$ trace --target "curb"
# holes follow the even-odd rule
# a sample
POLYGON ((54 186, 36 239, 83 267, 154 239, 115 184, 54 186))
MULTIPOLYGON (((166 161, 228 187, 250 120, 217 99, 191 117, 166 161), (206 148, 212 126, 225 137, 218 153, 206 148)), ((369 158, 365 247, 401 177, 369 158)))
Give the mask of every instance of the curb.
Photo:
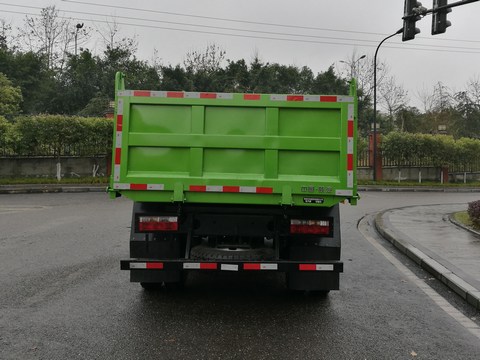
POLYGON ((93 192, 106 192, 106 185, 44 185, 28 185, 26 186, 22 185, 14 186, 0 186, 0 194, 23 194, 46 193, 70 193, 93 192))
POLYGON ((391 242, 394 246, 411 259, 422 268, 431 274, 477 309, 480 309, 480 290, 474 287, 456 275, 447 268, 418 249, 385 225, 389 221, 384 218, 391 209, 377 213, 374 219, 375 227, 382 237, 391 242))
POLYGON ((423 187, 419 186, 401 187, 390 187, 370 185, 366 185, 362 186, 358 186, 356 190, 361 191, 369 192, 367 191, 386 192, 423 192, 456 193, 469 193, 480 192, 480 188, 465 188, 457 187, 459 188, 451 187, 423 187))
POLYGON ((449 221, 455 225, 463 229, 464 230, 468 231, 476 236, 480 238, 480 232, 468 227, 461 223, 455 220, 453 216, 455 214, 449 214, 448 217, 449 221))

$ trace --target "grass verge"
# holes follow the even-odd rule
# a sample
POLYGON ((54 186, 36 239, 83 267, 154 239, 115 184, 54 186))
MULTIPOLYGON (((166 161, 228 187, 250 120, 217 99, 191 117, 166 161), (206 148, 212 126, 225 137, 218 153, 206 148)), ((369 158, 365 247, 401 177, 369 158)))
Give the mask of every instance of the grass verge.
POLYGON ((453 219, 458 222, 462 224, 467 227, 468 227, 477 231, 480 231, 480 227, 476 226, 475 225, 470 219, 469 215, 468 215, 467 211, 462 211, 453 214, 453 219))

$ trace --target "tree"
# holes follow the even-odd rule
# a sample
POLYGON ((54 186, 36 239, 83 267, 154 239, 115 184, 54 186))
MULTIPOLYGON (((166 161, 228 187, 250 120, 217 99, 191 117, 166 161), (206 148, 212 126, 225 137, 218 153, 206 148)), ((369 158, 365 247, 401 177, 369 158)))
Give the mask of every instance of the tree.
POLYGON ((115 75, 118 70, 128 74, 127 81, 127 87, 133 89, 149 89, 156 90, 160 88, 160 76, 155 68, 152 67, 145 61, 138 60, 133 52, 123 44, 119 44, 119 47, 112 48, 108 48, 98 62, 99 76, 99 91, 113 100, 114 94, 114 85, 115 75))
POLYGON ((0 50, 6 51, 6 50, 10 48, 14 49, 13 41, 14 43, 14 37, 12 34, 12 29, 11 25, 7 23, 4 19, 0 19, 0 50))
POLYGON ((49 6, 42 9, 40 18, 30 17, 25 17, 25 26, 20 35, 28 45, 31 51, 45 56, 47 69, 62 68, 65 62, 69 50, 75 38, 75 33, 74 28, 69 21, 61 18, 58 11, 55 6, 49 6))
POLYGON ((6 116, 18 114, 20 111, 20 104, 22 101, 22 95, 20 87, 13 86, 11 81, 2 73, 0 73, 0 116, 6 116))
POLYGON ((402 86, 397 84, 395 79, 393 76, 386 79, 381 85, 379 89, 380 97, 379 103, 384 107, 387 112, 388 126, 387 131, 391 131, 395 129, 400 129, 400 125, 396 121, 396 117, 399 110, 406 107, 408 102, 408 94, 406 90, 402 86))
POLYGON ((447 108, 452 107, 453 103, 453 96, 451 90, 447 87, 441 82, 437 82, 433 87, 433 89, 429 90, 424 88, 418 92, 418 97, 422 103, 425 113, 439 111, 444 110, 447 108))
MULTIPOLYGON (((374 87, 374 79, 373 58, 368 55, 363 59, 359 61, 360 57, 355 50, 345 60, 341 61, 342 65, 339 72, 340 76, 348 78, 355 77, 357 81, 357 86, 359 90, 359 102, 363 102, 366 104, 371 104, 373 99, 374 87)), ((387 63, 381 60, 377 60, 377 90, 379 90, 383 84, 384 80, 388 78, 389 69, 387 63)))
POLYGON ((272 69, 269 63, 264 63, 257 54, 256 54, 250 63, 249 70, 249 84, 246 92, 261 93, 272 93, 273 77, 272 69))
POLYGON ((227 64, 224 75, 225 85, 225 92, 238 92, 243 93, 248 91, 249 85, 249 70, 247 65, 244 59, 235 61, 227 60, 227 64))
POLYGON ((194 73, 198 73, 202 72, 205 73, 210 74, 214 73, 218 71, 222 68, 222 64, 225 60, 226 51, 215 44, 207 45, 206 49, 202 52, 194 50, 187 53, 184 62, 185 69, 190 72, 194 73))
POLYGON ((346 80, 336 75, 334 69, 333 64, 324 72, 318 73, 313 82, 312 87, 312 92, 316 94, 349 94, 349 86, 346 80))
POLYGON ((112 100, 114 96, 114 87, 115 73, 119 70, 128 74, 127 81, 127 86, 133 89, 146 88, 156 90, 160 88, 160 75, 157 68, 151 66, 145 61, 138 60, 135 55, 138 46, 138 42, 136 38, 125 37, 118 39, 117 38, 120 33, 120 29, 117 23, 113 22, 109 27, 107 35, 99 31, 103 39, 106 47, 103 53, 99 58, 97 64, 99 71, 99 92, 112 100))
POLYGON ((105 117, 105 112, 109 110, 110 99, 104 95, 99 93, 96 97, 91 98, 84 108, 78 113, 79 116, 90 117, 105 117))
POLYGON ((118 49, 129 50, 132 54, 136 52, 138 48, 138 39, 134 36, 133 38, 129 37, 125 37, 118 39, 121 30, 119 25, 114 18, 111 22, 106 21, 106 27, 103 29, 98 29, 95 31, 99 34, 103 41, 104 47, 104 51, 110 49, 118 49))
POLYGON ((225 60, 226 52, 215 44, 212 44, 207 46, 203 52, 197 51, 188 52, 184 61, 184 64, 187 75, 191 80, 194 91, 223 91, 226 85, 224 80, 225 76, 225 72, 222 66, 225 60))
POLYGON ((455 134, 458 137, 465 137, 480 138, 480 104, 478 100, 476 91, 480 90, 474 86, 469 90, 459 92, 455 95, 455 99, 457 102, 456 108, 458 116, 454 124, 455 134))
POLYGON ((22 113, 37 113, 46 111, 46 107, 52 98, 52 93, 55 89, 55 81, 52 70, 46 69, 46 63, 43 56, 30 52, 26 52, 14 51, 9 49, 5 50, 0 50, 0 68, 11 81, 14 86, 19 86, 23 96, 23 102, 21 106, 22 113))
POLYGON ((415 107, 403 106, 397 110, 396 115, 396 121, 397 129, 401 132, 408 132, 413 133, 418 132, 422 132, 422 119, 420 111, 415 107))
POLYGON ((76 114, 86 106, 89 102, 100 90, 100 75, 102 71, 98 64, 100 60, 92 54, 89 50, 82 50, 79 55, 69 55, 67 59, 66 65, 62 71, 57 71, 56 82, 55 87, 56 91, 52 94, 53 100, 48 109, 50 113, 63 114, 76 114))
POLYGON ((178 64, 174 67, 171 65, 161 67, 161 84, 160 89, 163 90, 190 91, 194 88, 191 80, 188 76, 186 70, 178 64))
MULTIPOLYGON (((361 56, 354 50, 345 60, 341 61, 340 72, 340 76, 349 78, 354 77, 356 78, 358 90, 358 109, 359 129, 362 134, 368 134, 371 130, 371 124, 373 117, 373 112, 372 108, 373 104, 374 88, 374 71, 373 64, 374 60, 372 56, 367 56, 363 59, 359 60, 361 56)), ((386 62, 377 59, 376 83, 377 89, 377 103, 382 106, 383 94, 389 95, 381 88, 388 88, 383 85, 389 78, 389 68, 386 62)), ((393 117, 389 117, 387 121, 383 121, 382 126, 387 129, 393 129, 393 117)), ((379 118, 385 120, 381 114, 377 112, 377 119, 380 124, 379 118)), ((393 81, 393 86, 397 86, 393 81)), ((392 101, 389 102, 393 105, 392 101)))

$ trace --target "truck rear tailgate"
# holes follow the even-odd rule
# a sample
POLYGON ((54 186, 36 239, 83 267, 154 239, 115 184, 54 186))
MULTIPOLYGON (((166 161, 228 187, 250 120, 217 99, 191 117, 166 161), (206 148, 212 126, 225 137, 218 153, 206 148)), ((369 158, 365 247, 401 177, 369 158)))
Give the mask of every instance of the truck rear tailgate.
POLYGON ((349 96, 280 95, 123 90, 120 84, 116 99, 114 148, 110 192, 124 195, 135 201, 150 202, 170 202, 174 201, 204 203, 259 204, 310 206, 331 206, 346 199, 356 203, 356 101, 354 85, 349 96))

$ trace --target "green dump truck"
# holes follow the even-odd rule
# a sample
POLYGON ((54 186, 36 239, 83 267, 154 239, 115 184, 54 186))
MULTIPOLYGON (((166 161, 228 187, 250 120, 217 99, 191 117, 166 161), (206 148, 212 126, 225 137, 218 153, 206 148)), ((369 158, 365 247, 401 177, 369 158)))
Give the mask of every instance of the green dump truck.
POLYGON ((352 80, 349 95, 291 95, 129 90, 124 89, 124 74, 117 72, 112 165, 112 174, 108 190, 112 198, 124 195, 134 201, 131 225, 130 259, 121 261, 121 269, 130 271, 130 281, 140 283, 145 289, 183 284, 187 272, 284 272, 288 289, 327 292, 339 288, 339 274, 344 270, 340 257, 341 244, 339 202, 356 203, 358 198, 356 180, 356 116, 357 102, 355 85, 352 80))

